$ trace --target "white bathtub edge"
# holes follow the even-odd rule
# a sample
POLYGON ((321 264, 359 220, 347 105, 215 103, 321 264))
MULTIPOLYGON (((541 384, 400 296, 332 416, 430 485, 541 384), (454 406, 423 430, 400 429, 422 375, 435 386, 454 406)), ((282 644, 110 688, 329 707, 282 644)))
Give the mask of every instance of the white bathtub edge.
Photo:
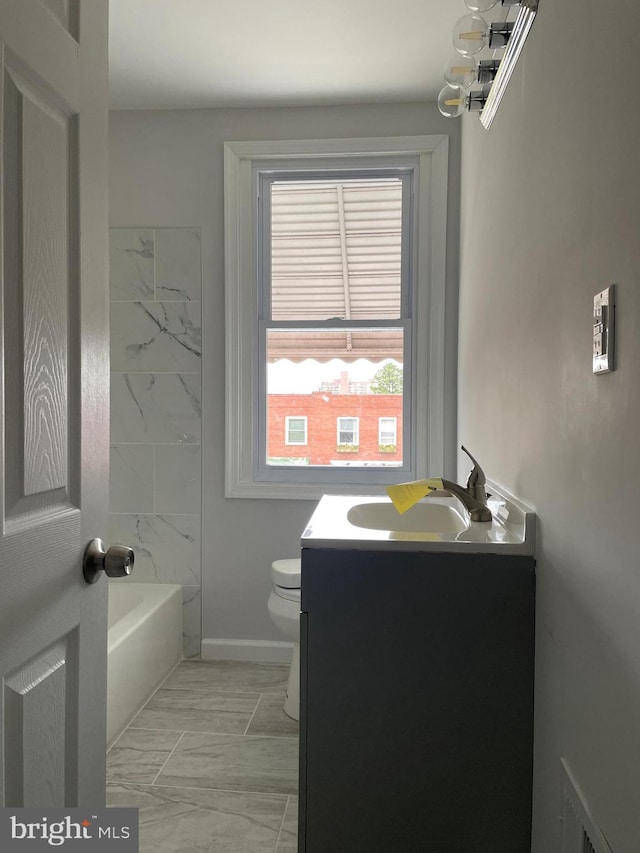
POLYGON ((149 689, 138 702, 133 711, 130 711, 127 715, 121 714, 116 724, 116 728, 112 729, 108 728, 107 735, 107 752, 111 748, 118 739, 126 730, 140 712, 151 698, 164 684, 183 660, 179 658, 158 684, 149 689))
MULTIPOLYGON (((141 601, 109 630, 116 642, 110 642, 107 665, 107 749, 111 746, 138 713, 158 687, 182 660, 182 598, 180 585, 130 584, 130 593, 134 593, 138 585, 143 595, 141 601)), ((126 584, 115 585, 115 595, 127 595, 126 584)))
POLYGON ((203 638, 201 648, 201 659, 206 660, 228 660, 275 663, 290 663, 293 651, 293 644, 288 642, 274 641, 244 640, 219 638, 203 638))

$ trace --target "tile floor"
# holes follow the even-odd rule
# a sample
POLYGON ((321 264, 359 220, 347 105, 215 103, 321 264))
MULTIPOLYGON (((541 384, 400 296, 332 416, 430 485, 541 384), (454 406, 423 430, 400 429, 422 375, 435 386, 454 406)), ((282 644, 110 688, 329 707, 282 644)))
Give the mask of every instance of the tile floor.
POLYGON ((297 842, 298 725, 282 711, 288 673, 287 665, 221 661, 217 662, 183 661, 160 687, 107 753, 107 805, 138 807, 140 819, 140 853, 296 853, 297 842))

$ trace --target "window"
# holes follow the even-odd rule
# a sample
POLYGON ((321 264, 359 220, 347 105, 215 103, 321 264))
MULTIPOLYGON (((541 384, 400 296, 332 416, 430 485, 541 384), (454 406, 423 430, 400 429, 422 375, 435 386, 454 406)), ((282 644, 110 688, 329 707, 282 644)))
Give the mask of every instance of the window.
POLYGON ((353 447, 357 447, 359 443, 358 434, 359 422, 358 418, 350 417, 339 417, 337 420, 337 442, 338 446, 345 445, 353 447))
POLYGON ((259 143, 228 143, 225 147, 225 245, 227 313, 227 418, 226 495, 233 497, 318 497, 330 487, 360 492, 443 468, 443 379, 433 367, 443 364, 443 336, 447 163, 447 137, 420 137, 403 139, 329 140, 259 143), (305 444, 303 465, 281 446, 284 425, 285 445, 305 444), (376 378, 384 366, 400 380, 392 387, 376 378), (381 454, 381 419, 387 422, 385 447, 386 457, 381 454), (332 454, 324 447, 337 432, 332 454), (396 445, 392 459, 387 446, 396 445))
MULTIPOLYGON (((333 162, 306 172, 268 169, 257 169, 258 311, 256 335, 259 342, 257 375, 266 374, 261 386, 259 410, 263 425, 258 434, 258 475, 266 480, 282 476, 274 425, 279 422, 282 402, 308 414, 316 425, 310 445, 310 466, 317 469, 346 462, 328 451, 325 439, 335 418, 336 401, 343 410, 355 405, 343 399, 386 392, 375 380, 381 370, 392 369, 401 377, 391 403, 399 415, 409 406, 409 395, 404 393, 402 366, 411 347, 411 276, 414 163, 399 163, 393 169, 385 165, 337 170, 333 162)), ((381 458, 375 440, 360 448, 357 433, 358 417, 339 417, 338 450, 352 454, 348 463, 384 468, 389 460, 381 458)), ((366 415, 366 400, 357 399, 357 412, 366 415)))
POLYGON ((397 419, 394 417, 380 417, 378 424, 378 442, 380 447, 396 446, 397 442, 397 419))
POLYGON ((286 444, 291 445, 307 445, 307 417, 294 417, 286 416, 286 444))

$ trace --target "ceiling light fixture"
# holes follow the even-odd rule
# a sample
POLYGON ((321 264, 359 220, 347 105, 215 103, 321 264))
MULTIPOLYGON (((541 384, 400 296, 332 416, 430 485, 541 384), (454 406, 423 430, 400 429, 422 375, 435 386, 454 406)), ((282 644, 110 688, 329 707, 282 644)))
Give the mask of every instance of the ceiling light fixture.
POLYGON ((458 55, 445 65, 445 79, 447 84, 440 93, 438 99, 438 108, 445 117, 457 117, 466 110, 479 112, 482 125, 488 129, 494 118, 536 15, 538 7, 538 0, 464 0, 471 13, 461 17, 454 27, 453 43, 458 55), (488 24, 478 13, 487 11, 499 4, 508 9, 519 8, 515 21, 504 21, 488 24), (485 48, 501 52, 502 56, 478 60, 477 55, 485 48), (482 89, 471 92, 470 87, 476 82, 482 84, 482 89))

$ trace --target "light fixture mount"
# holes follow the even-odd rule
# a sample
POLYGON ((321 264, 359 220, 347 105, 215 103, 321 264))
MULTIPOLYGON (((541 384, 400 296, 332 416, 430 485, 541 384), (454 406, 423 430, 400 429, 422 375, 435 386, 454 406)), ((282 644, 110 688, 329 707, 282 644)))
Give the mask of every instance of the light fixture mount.
POLYGON ((483 126, 488 129, 493 121, 516 64, 534 20, 538 9, 538 0, 522 0, 518 13, 503 56, 487 97, 486 103, 480 116, 480 120, 483 126))

